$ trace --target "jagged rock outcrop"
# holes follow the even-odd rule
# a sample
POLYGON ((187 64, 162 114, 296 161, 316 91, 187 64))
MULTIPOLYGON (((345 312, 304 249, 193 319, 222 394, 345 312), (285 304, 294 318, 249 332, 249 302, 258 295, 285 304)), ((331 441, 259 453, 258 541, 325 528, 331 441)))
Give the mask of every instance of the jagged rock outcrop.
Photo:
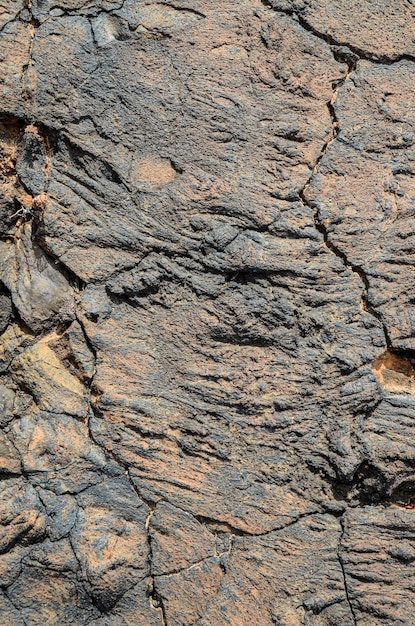
POLYGON ((415 604, 412 566, 415 558, 414 467, 415 370, 414 261, 414 8, 409 0, 355 3, 350 0, 178 0, 174 2, 125 0, 8 0, 0 13, 0 229, 0 481, 0 623, 9 625, 260 626, 391 626, 412 624, 415 604))

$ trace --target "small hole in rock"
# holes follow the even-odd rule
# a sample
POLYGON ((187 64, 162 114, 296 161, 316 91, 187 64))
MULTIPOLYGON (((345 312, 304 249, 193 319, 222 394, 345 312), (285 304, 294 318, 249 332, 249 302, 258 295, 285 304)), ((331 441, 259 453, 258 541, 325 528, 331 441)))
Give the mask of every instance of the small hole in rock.
POLYGON ((415 352, 411 351, 395 350, 388 350, 374 361, 373 370, 381 387, 394 391, 398 391, 415 392, 415 352))

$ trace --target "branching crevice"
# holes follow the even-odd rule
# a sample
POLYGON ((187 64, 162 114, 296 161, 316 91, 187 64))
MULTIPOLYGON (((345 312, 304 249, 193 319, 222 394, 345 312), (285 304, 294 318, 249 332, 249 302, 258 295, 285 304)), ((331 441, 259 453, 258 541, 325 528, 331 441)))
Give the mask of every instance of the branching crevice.
POLYGON ((312 202, 307 197, 307 191, 313 181, 314 177, 318 174, 322 160, 332 144, 337 138, 341 132, 340 123, 337 117, 334 105, 339 91, 356 69, 356 60, 350 57, 346 57, 345 60, 348 65, 348 70, 345 76, 337 85, 333 92, 331 100, 326 104, 332 121, 332 130, 331 135, 324 145, 317 159, 311 174, 299 195, 303 204, 309 207, 313 213, 316 230, 323 236, 323 240, 325 245, 329 251, 339 258, 343 265, 359 277, 363 287, 362 290, 361 301, 363 309, 374 318, 381 325, 385 339, 385 343, 387 347, 391 347, 391 342, 389 334, 380 314, 370 303, 369 298, 369 290, 370 286, 368 277, 362 267, 355 264, 350 261, 345 253, 334 243, 330 237, 329 230, 325 222, 321 217, 318 206, 312 202))
POLYGON ((388 330, 382 319, 381 314, 370 304, 369 297, 369 293, 370 285, 368 277, 362 267, 355 264, 350 261, 345 253, 336 246, 330 238, 328 230, 324 222, 320 217, 318 208, 306 199, 303 191, 301 195, 302 202, 313 210, 316 228, 323 236, 324 243, 329 250, 342 261, 343 265, 349 269, 360 278, 363 285, 361 300, 363 309, 380 323, 385 337, 385 343, 388 348, 392 348, 391 341, 388 330))

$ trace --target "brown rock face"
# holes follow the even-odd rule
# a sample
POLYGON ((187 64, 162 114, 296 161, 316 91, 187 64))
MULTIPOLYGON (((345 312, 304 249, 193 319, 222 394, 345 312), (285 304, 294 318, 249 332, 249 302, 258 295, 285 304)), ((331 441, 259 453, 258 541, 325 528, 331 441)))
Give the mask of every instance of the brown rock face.
POLYGON ((411 626, 415 612, 415 308, 414 263, 415 171, 415 7, 410 0, 269 0, 123 0, 6 1, 0 11, 0 620, 6 626, 411 626))

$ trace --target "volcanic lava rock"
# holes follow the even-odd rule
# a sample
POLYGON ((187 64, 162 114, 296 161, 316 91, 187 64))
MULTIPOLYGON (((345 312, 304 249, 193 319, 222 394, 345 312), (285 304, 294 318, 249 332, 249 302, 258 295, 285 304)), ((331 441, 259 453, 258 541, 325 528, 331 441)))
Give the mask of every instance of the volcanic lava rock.
POLYGON ((411 625, 415 606, 413 574, 415 366, 414 263, 414 13, 410 1, 290 0, 167 0, 8 1, 0 14, 0 222, 2 233, 0 244, 0 623, 10 625, 258 626, 411 625))

